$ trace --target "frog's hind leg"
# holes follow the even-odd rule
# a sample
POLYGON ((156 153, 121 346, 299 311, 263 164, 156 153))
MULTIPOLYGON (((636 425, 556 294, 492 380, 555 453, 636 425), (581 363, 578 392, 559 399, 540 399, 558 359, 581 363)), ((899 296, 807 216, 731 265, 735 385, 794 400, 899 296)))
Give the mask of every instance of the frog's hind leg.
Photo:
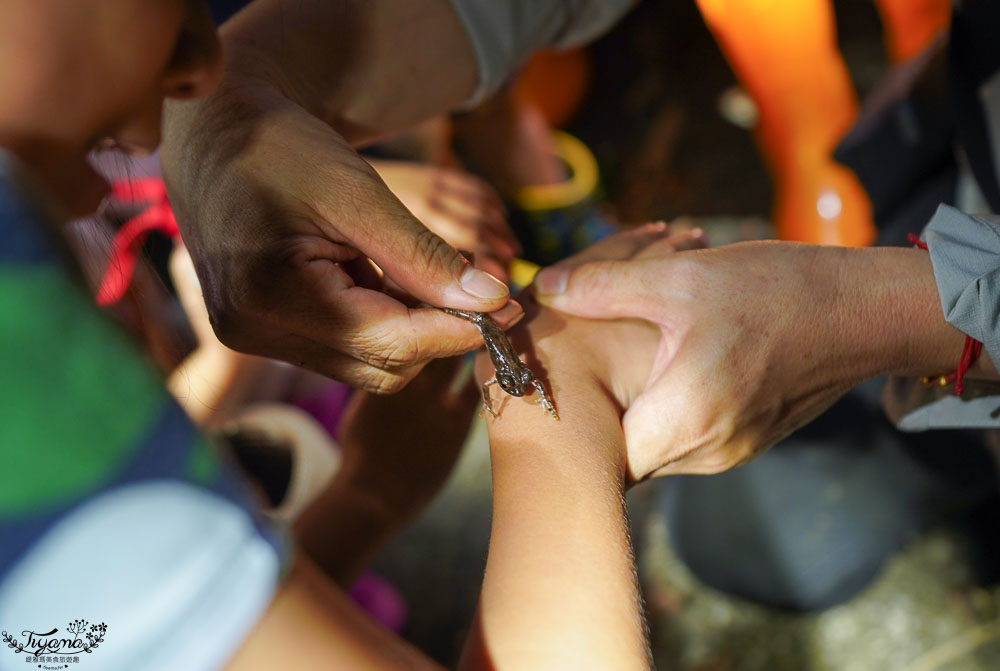
POLYGON ((495 376, 482 384, 483 407, 494 417, 498 416, 492 406, 490 394, 489 386, 497 383, 497 379, 495 376))
POLYGON ((539 394, 539 399, 537 400, 550 415, 558 421, 559 417, 555 407, 547 395, 543 386, 536 378, 530 381, 539 394))

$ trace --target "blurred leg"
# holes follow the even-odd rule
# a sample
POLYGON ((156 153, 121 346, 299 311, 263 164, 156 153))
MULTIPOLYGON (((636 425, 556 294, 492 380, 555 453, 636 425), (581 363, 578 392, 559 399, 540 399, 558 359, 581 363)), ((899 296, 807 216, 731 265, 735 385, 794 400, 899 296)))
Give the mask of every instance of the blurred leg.
POLYGON ((739 80, 758 106, 757 140, 775 182, 774 222, 780 238, 827 244, 866 245, 874 238, 870 204, 855 175, 832 160, 831 152, 856 115, 857 103, 848 74, 836 44, 834 19, 829 0, 698 0, 700 10, 739 80))
POLYGON ((936 37, 947 28, 950 22, 951 10, 951 0, 877 0, 876 3, 884 24, 885 40, 889 56, 893 63, 902 63, 917 55, 936 37))

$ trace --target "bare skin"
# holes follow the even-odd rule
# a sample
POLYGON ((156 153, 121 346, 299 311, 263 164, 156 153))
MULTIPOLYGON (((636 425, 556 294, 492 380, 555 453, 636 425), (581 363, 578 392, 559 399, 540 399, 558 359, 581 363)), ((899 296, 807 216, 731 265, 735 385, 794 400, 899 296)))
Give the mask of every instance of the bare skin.
MULTIPOLYGON (((625 459, 615 404, 593 400, 597 427, 587 428, 592 386, 572 384, 564 396, 575 408, 572 423, 554 422, 536 412, 531 414, 561 432, 552 435, 554 463, 517 458, 518 443, 498 448, 495 464, 497 515, 494 528, 496 542, 487 571, 487 587, 474 639, 479 655, 469 656, 468 668, 525 668, 531 664, 579 669, 581 661, 607 668, 646 668, 648 660, 621 504, 625 459), (552 612, 562 606, 572 609, 570 619, 540 621, 532 633, 547 649, 521 650, 523 624, 512 618, 521 609, 552 612), (564 566, 537 561, 553 549, 568 551, 564 566), (594 449, 595 458, 574 459, 580 448, 594 449), (550 570, 559 570, 550 584, 546 579, 550 570), (585 606, 595 617, 581 617, 585 606)), ((85 155, 102 129, 156 129, 163 95, 187 96, 207 92, 218 61, 210 42, 191 54, 189 19, 212 35, 204 6, 194 0, 156 0, 156 9, 166 12, 150 21, 151 0, 66 3, 62 0, 27 0, 0 4, 0 53, 0 73, 10 85, 3 100, 30 101, 34 90, 60 93, 56 112, 65 113, 72 142, 34 162, 18 153, 50 190, 77 181, 78 188, 60 199, 66 210, 83 204, 92 194, 86 182, 85 155), (107 88, 78 95, 83 63, 95 67, 95 81, 107 88), (22 76, 24 62, 46 66, 22 76), (70 154, 74 161, 63 164, 59 159, 70 154)), ((297 557, 269 608, 229 663, 228 669, 314 669, 320 666, 354 669, 437 668, 435 664, 368 618, 307 560, 297 557)), ((574 356, 569 338, 560 363, 582 382, 601 370, 600 359, 574 356)), ((8 139, 16 132, 19 110, 0 106, 0 144, 12 151, 32 145, 30 136, 19 143, 8 139)), ((453 318, 433 309, 431 319, 455 331, 453 318)), ((421 318, 398 312, 403 323, 414 324, 421 318)), ((405 83, 414 79, 404 66, 398 73, 405 83)), ((645 326, 648 342, 655 342, 656 332, 645 326)), ((472 341, 480 337, 474 326, 468 325, 472 341)), ((392 96, 401 95, 392 81, 392 96)))
POLYGON ((420 301, 456 309, 489 312, 505 328, 521 316, 501 281, 473 267, 458 251, 429 230, 406 209, 352 147, 459 105, 473 93, 477 78, 474 52, 448 0, 413 3, 406 0, 331 2, 288 0, 256 0, 225 24, 220 32, 226 50, 227 70, 220 89, 206 99, 167 107, 162 165, 174 209, 203 288, 213 328, 221 341, 233 349, 288 361, 369 391, 397 392, 431 359, 459 354, 477 347, 480 335, 470 323, 456 326, 453 319, 432 308, 411 307, 391 294, 371 268, 370 258, 393 284, 420 301), (400 59, 399 44, 423 45, 400 59))
MULTIPOLYGON (((539 373, 544 375, 561 409, 562 420, 554 423, 531 404, 517 397, 506 397, 500 416, 487 418, 493 468, 494 498, 493 531, 477 621, 482 637, 470 640, 465 660, 489 659, 497 668, 528 669, 648 669, 650 663, 623 499, 630 472, 621 422, 622 413, 641 393, 656 352, 658 334, 655 326, 638 320, 592 321, 541 308, 524 298, 528 318, 510 332, 516 350, 530 353, 539 373)), ((596 261, 629 259, 654 242, 680 249, 704 245, 699 231, 677 234, 661 223, 611 237, 567 261, 567 265, 596 261)), ((477 371, 480 380, 492 374, 492 360, 480 354, 477 371)))
MULTIPOLYGON (((595 322, 532 307, 533 319, 511 335, 518 351, 531 353, 545 372, 564 411, 563 421, 554 422, 524 398, 506 397, 499 417, 487 419, 491 443, 494 507, 490 547, 480 603, 459 669, 649 669, 650 662, 623 499, 629 470, 620 413, 642 390, 659 338, 656 327, 639 321, 595 322), (630 348, 607 347, 614 342, 629 342, 630 348)), ((292 670, 313 668, 318 659, 332 668, 373 669, 440 669, 410 646, 375 626, 307 561, 300 559, 270 608, 227 668, 231 671, 253 671, 279 666, 292 670), (291 648, 298 652, 290 659, 285 652, 291 648)), ((577 261, 629 258, 655 240, 668 240, 678 246, 697 244, 696 236, 673 237, 661 224, 616 236, 586 251, 577 261)), ((479 356, 477 375, 482 380, 495 371, 486 354, 479 356)))
POLYGON ((356 392, 344 414, 337 437, 342 456, 341 469, 330 485, 295 523, 296 536, 311 559, 344 588, 348 588, 386 542, 419 515, 442 487, 457 460, 475 414, 478 394, 470 376, 459 390, 452 389, 454 377, 462 365, 462 357, 431 362, 402 392, 390 396, 356 392))
MULTIPOLYGON (((456 461, 474 415, 477 395, 471 379, 460 389, 451 389, 462 359, 455 358, 432 361, 401 393, 385 396, 356 391, 340 422, 339 446, 339 472, 295 522, 295 536, 307 554, 327 576, 347 588, 387 540, 418 515, 441 487, 456 461)), ((190 260, 182 246, 171 255, 171 269, 176 289, 200 345, 168 378, 167 386, 198 425, 215 429, 233 420, 249 400, 278 375, 318 376, 296 369, 277 370, 276 362, 235 352, 221 344, 213 335, 190 260)))
MULTIPOLYGON (((858 382, 883 373, 916 376, 954 370, 965 335, 944 321, 928 253, 906 248, 847 249, 780 242, 743 243, 680 255, 656 244, 627 262, 597 262, 572 268, 545 269, 535 280, 534 293, 541 302, 557 309, 593 319, 642 318, 658 325, 662 336, 647 386, 623 416, 632 476, 637 479, 673 473, 715 473, 743 463, 812 419, 858 382)), ((992 365, 984 356, 970 372, 969 377, 996 376, 992 365)))
POLYGON ((197 0, 157 0, 141 3, 118 0, 112 3, 77 2, 69 4, 55 0, 4 2, 0 34, 0 60, 9 66, 0 68, 0 84, 5 92, 0 104, 0 145, 17 156, 49 191, 50 200, 67 218, 94 212, 108 187, 87 162, 87 153, 98 147, 119 146, 150 151, 159 143, 163 98, 186 99, 206 94, 218 83, 222 68, 220 45, 206 6, 197 0), (134 58, 122 59, 117 51, 134 54, 134 58), (38 48, 51 43, 60 48, 38 48))
POLYGON ((458 249, 471 254, 474 266, 507 281, 507 266, 519 251, 519 246, 507 222, 504 207, 498 195, 486 182, 460 169, 429 164, 378 159, 369 161, 392 192, 415 217, 429 229, 458 249))

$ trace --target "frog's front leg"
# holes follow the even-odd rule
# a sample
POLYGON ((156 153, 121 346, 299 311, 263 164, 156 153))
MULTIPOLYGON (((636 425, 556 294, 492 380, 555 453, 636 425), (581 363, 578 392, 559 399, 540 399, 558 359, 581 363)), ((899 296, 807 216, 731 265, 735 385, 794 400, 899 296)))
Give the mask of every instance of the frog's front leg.
POLYGON ((544 409, 557 420, 559 419, 557 412, 554 405, 547 395, 543 386, 538 380, 533 378, 530 382, 538 392, 539 396, 538 402, 542 404, 544 409))
POLYGON ((488 380, 482 384, 483 406, 492 416, 497 417, 497 413, 493 409, 490 397, 489 385, 498 383, 495 375, 494 377, 488 380))

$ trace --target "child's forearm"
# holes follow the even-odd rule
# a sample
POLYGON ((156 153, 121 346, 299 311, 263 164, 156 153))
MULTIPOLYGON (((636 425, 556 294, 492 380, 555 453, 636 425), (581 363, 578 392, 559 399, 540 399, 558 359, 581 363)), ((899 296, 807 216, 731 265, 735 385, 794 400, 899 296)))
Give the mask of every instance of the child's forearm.
MULTIPOLYGON (((465 659, 472 666, 486 658, 498 669, 647 669, 650 663, 623 498, 625 465, 623 440, 618 413, 610 400, 599 393, 557 393, 564 401, 559 408, 561 420, 555 421, 534 404, 512 397, 500 401, 500 417, 490 420, 494 491, 493 529, 478 618, 478 637, 471 640, 465 659)), ((596 391, 593 380, 581 387, 596 391)))
POLYGON ((166 384, 171 393, 197 425, 213 430, 235 416, 245 401, 250 391, 250 385, 267 363, 265 359, 235 352, 217 343, 210 346, 201 346, 185 359, 167 378, 166 384))
POLYGON ((304 512, 295 525, 298 536, 310 557, 342 585, 349 585, 390 537, 419 515, 444 484, 458 457, 478 402, 477 387, 467 380, 459 390, 449 389, 463 363, 458 358, 431 362, 401 393, 380 396, 363 392, 355 393, 342 419, 338 438, 342 456, 341 471, 316 503, 304 512))
POLYGON ((267 611, 225 667, 225 671, 270 671, 278 668, 288 671, 312 671, 316 669, 349 669, 353 671, 442 671, 441 667, 367 616, 343 591, 338 589, 306 558, 298 556, 267 611))

